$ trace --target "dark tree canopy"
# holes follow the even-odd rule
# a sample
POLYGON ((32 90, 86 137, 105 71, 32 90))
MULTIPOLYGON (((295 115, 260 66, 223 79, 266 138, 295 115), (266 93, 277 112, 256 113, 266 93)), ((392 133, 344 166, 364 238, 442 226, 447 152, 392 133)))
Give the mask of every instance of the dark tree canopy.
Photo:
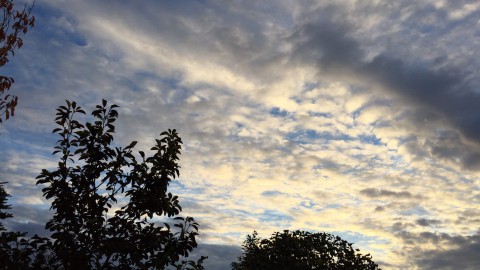
POLYGON ((152 148, 153 155, 149 156, 141 151, 134 155, 135 141, 124 147, 111 147, 115 130, 114 123, 118 116, 115 105, 107 106, 107 101, 103 100, 92 113, 94 121, 83 124, 77 120, 78 116, 86 113, 74 102, 67 101, 65 106, 60 106, 57 111, 55 122, 59 127, 53 130, 60 136, 53 154, 60 154, 59 167, 52 171, 44 169, 37 178, 37 184, 46 186, 42 189, 45 198, 52 201, 53 218, 46 224, 46 228, 52 232, 52 251, 61 269, 165 269, 168 265, 179 269, 202 269, 203 256, 198 262, 182 261, 197 245, 196 240, 198 225, 191 216, 184 218, 178 216, 182 209, 177 196, 166 191, 171 180, 179 176, 179 167, 178 162, 182 142, 175 129, 163 132, 152 148), (154 216, 163 217, 169 221, 162 223, 153 221, 154 216))
POLYGON ((372 258, 369 254, 363 255, 358 253, 359 249, 354 249, 351 244, 337 236, 325 233, 313 233, 302 231, 284 231, 283 233, 277 232, 272 235, 269 239, 261 239, 256 232, 248 236, 243 245, 243 254, 239 257, 237 262, 232 263, 232 270, 310 270, 314 269, 337 270, 379 270, 378 265, 373 262, 372 258))
MULTIPOLYGON (((23 41, 20 36, 26 34, 29 28, 33 27, 36 19, 31 14, 31 10, 33 6, 27 9, 26 5, 20 10, 15 10, 14 7, 13 0, 0 0, 0 12, 4 16, 0 18, 0 67, 3 67, 9 60, 9 58, 14 56, 15 50, 20 49, 23 45, 23 41)), ((0 123, 2 122, 2 118, 8 119, 14 115, 15 110, 18 100, 16 96, 8 94, 4 96, 4 92, 10 89, 14 82, 13 78, 1 75, 0 76, 0 123)))

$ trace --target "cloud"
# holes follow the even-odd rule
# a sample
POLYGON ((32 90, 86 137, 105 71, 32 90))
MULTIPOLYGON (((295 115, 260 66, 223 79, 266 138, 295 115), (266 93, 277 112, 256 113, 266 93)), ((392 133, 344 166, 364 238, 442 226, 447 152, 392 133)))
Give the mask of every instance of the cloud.
POLYGON ((451 269, 476 269, 480 264, 480 260, 478 257, 479 241, 480 239, 478 234, 467 236, 451 235, 443 233, 444 234, 439 234, 428 232, 423 232, 421 233, 412 235, 410 234, 406 234, 403 236, 411 240, 406 242, 407 244, 407 250, 409 250, 409 255, 416 264, 416 265, 422 269, 440 269, 444 270, 451 269), (423 244, 424 248, 420 248, 423 244), (424 243, 421 245, 418 243, 424 243))
POLYGON ((421 218, 422 219, 418 219, 416 222, 417 225, 423 226, 425 227, 439 224, 440 222, 441 224, 441 221, 433 219, 429 219, 421 218))
POLYGON ((42 209, 38 207, 32 207, 31 205, 27 205, 15 203, 9 211, 13 216, 13 218, 2 220, 2 222, 8 230, 14 231, 25 232, 27 233, 27 236, 32 236, 35 234, 42 236, 46 236, 50 234, 45 228, 46 223, 53 214, 47 210, 49 209, 42 209))
MULTIPOLYGON (((411 115, 410 122, 419 130, 426 128, 438 129, 439 125, 427 126, 422 122, 416 123, 416 119, 428 119, 433 115, 437 120, 433 120, 439 124, 447 122, 451 133, 458 133, 455 143, 464 151, 453 152, 448 149, 441 140, 434 137, 427 142, 427 146, 436 149, 429 154, 442 158, 447 154, 449 159, 458 159, 464 168, 476 169, 479 164, 480 120, 476 112, 477 105, 480 101, 480 97, 475 90, 478 83, 471 79, 474 71, 467 69, 461 69, 454 64, 449 65, 444 63, 441 67, 426 60, 418 59, 414 60, 397 58, 394 53, 389 51, 377 53, 372 59, 354 36, 356 30, 354 25, 342 19, 341 15, 346 11, 337 5, 331 5, 318 10, 318 17, 306 19, 297 27, 289 39, 292 43, 292 62, 313 63, 318 69, 318 76, 347 81, 354 84, 359 84, 377 90, 382 90, 393 98, 400 98, 400 102, 412 107, 415 113, 411 115)), ((424 130, 428 137, 436 136, 433 130, 424 130)), ((369 123, 379 119, 370 117, 369 123)))
POLYGON ((41 224, 34 222, 18 222, 11 220, 10 220, 3 222, 6 227, 8 231, 13 231, 23 233, 27 233, 26 235, 27 237, 31 237, 35 235, 36 234, 40 236, 46 236, 51 235, 49 231, 45 229, 45 224, 41 224))
POLYGON ((360 193, 367 196, 368 197, 374 198, 381 197, 385 197, 404 198, 411 198, 413 197, 411 193, 407 191, 401 191, 399 192, 381 189, 369 188, 360 191, 360 193))

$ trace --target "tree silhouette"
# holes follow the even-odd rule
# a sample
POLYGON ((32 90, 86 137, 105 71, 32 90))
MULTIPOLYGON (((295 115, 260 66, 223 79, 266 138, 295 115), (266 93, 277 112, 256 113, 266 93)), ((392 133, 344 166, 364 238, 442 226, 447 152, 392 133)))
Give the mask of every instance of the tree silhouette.
MULTIPOLYGON (((36 235, 31 238, 27 238, 25 232, 16 232, 8 231, 1 222, 0 223, 0 270, 21 269, 54 269, 59 268, 56 265, 56 259, 50 256, 51 252, 51 244, 47 238, 43 238, 36 235)), ((7 199, 10 195, 5 191, 4 186, 5 182, 0 182, 0 221, 3 220, 14 216, 10 213, 6 211, 10 209, 10 205, 7 204, 7 199)))
POLYGON ((260 239, 256 231, 252 235, 248 235, 243 245, 243 254, 238 258, 238 262, 232 262, 232 270, 288 270, 292 269, 299 270, 325 269, 332 270, 379 270, 378 265, 373 262, 372 258, 369 254, 363 255, 353 248, 351 244, 337 236, 325 233, 312 233, 298 230, 290 232, 286 230, 282 233, 277 232, 273 234, 270 239, 260 239))
MULTIPOLYGON (((34 27, 35 19, 31 14, 31 10, 34 5, 27 9, 26 4, 22 10, 14 10, 13 0, 0 0, 0 12, 3 12, 3 16, 0 20, 0 67, 3 67, 9 60, 9 58, 14 56, 15 50, 20 49, 23 45, 23 39, 19 36, 27 33, 28 29, 34 27)), ((12 116, 14 116, 16 106, 18 102, 18 97, 13 95, 6 94, 8 95, 3 96, 7 90, 9 90, 14 82, 13 78, 1 75, 0 76, 0 123, 2 123, 2 118, 8 119, 12 116)))
POLYGON ((171 180, 179 176, 179 167, 178 162, 182 141, 175 129, 161 133, 152 149, 153 155, 148 157, 140 150, 136 156, 132 151, 137 142, 133 142, 125 147, 111 147, 115 130, 114 123, 118 116, 115 105, 107 106, 107 101, 103 100, 92 113, 94 121, 83 124, 76 120, 77 116, 86 113, 74 102, 67 101, 65 106, 58 107, 55 122, 60 126, 52 131, 60 136, 53 154, 61 154, 57 170, 49 171, 44 169, 37 178, 37 184, 47 185, 42 190, 45 198, 52 200, 53 217, 46 225, 46 229, 52 231, 53 244, 52 248, 63 269, 164 269, 168 266, 174 266, 178 269, 203 269, 202 262, 205 257, 196 262, 190 261, 182 261, 197 245, 195 238, 198 234, 198 225, 191 216, 184 218, 178 216, 182 209, 177 197, 166 191, 171 180), (174 222, 173 226, 168 222, 153 221, 154 216, 163 216, 174 222))
MULTIPOLYGON (((11 258, 13 257, 12 242, 15 242, 18 236, 19 237, 23 235, 18 232, 11 232, 7 231, 3 224, 0 222, 0 262, 4 262, 9 265, 11 264, 11 258)), ((0 221, 9 218, 14 216, 10 213, 6 211, 11 208, 7 203, 7 199, 10 195, 6 192, 3 186, 6 183, 2 182, 0 185, 0 221)))

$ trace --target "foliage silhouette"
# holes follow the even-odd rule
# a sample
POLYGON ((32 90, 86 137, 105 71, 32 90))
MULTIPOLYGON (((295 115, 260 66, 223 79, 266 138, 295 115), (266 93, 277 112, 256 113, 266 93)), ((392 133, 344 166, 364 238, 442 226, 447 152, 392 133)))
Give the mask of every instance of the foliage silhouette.
MULTIPOLYGON (((0 0, 0 9, 3 13, 3 17, 0 21, 0 67, 4 66, 9 60, 9 58, 14 56, 15 50, 20 49, 23 45, 23 41, 20 35, 27 33, 28 29, 34 27, 35 19, 31 14, 31 10, 34 5, 27 9, 26 4, 22 10, 14 10, 13 0, 0 0)), ((10 77, 0 75, 0 123, 2 123, 2 119, 4 116, 6 120, 13 116, 18 102, 18 97, 13 95, 8 94, 3 97, 5 91, 9 90, 14 82, 14 79, 10 77)))
MULTIPOLYGON (((26 233, 7 231, 1 222, 0 223, 0 270, 21 269, 48 269, 57 268, 58 266, 56 259, 50 256, 51 252, 51 244, 47 238, 43 238, 36 235, 29 239, 25 237, 26 233)), ((0 182, 0 220, 14 217, 11 213, 5 211, 11 208, 7 203, 7 199, 10 195, 5 190, 3 186, 4 182, 0 182)))
POLYGON ((117 105, 107 106, 107 101, 103 100, 92 113, 94 121, 83 124, 76 120, 77 116, 86 113, 74 102, 66 101, 66 106, 60 106, 57 110, 55 122, 59 127, 52 131, 60 136, 53 154, 61 154, 57 170, 49 171, 44 169, 37 178, 37 184, 46 185, 42 190, 45 198, 52 200, 53 217, 46 225, 46 229, 52 231, 52 250, 63 269, 165 269, 168 265, 180 269, 203 269, 202 263, 206 256, 196 262, 183 260, 197 245, 196 240, 198 225, 191 216, 184 218, 178 216, 182 209, 177 197, 166 191, 171 180, 179 176, 179 167, 178 162, 182 142, 176 130, 169 130, 162 133, 152 149, 153 155, 147 157, 144 152, 139 151, 139 156, 134 155, 133 149, 138 142, 134 141, 125 147, 111 147, 115 130, 114 123, 118 116, 117 105), (158 225, 151 220, 155 215, 169 217, 175 223, 172 227, 167 221, 158 225))
POLYGON ((232 263, 232 270, 288 270, 292 269, 299 270, 324 269, 333 270, 379 270, 378 265, 373 262, 370 254, 363 255, 353 248, 351 244, 337 236, 325 233, 312 233, 298 230, 290 232, 286 230, 282 233, 277 232, 272 235, 270 239, 260 239, 256 231, 252 235, 248 235, 243 245, 243 254, 239 257, 237 262, 232 263))

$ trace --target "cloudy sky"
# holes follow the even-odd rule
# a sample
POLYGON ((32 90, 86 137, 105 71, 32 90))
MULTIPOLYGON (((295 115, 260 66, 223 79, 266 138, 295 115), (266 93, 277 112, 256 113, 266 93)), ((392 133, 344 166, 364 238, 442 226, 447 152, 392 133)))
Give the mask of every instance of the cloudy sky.
POLYGON ((480 1, 406 0, 400 1, 360 0, 170 1, 92 1, 45 0, 35 3, 36 26, 25 37, 24 46, 1 72, 16 78, 11 93, 20 96, 16 116, 0 127, 0 177, 5 182, 16 218, 7 224, 10 228, 38 232, 51 214, 34 179, 43 168, 54 168, 58 159, 50 154, 57 139, 51 132, 56 108, 66 100, 74 100, 89 111, 104 98, 120 106, 116 143, 123 146, 136 139, 138 150, 148 150, 161 131, 176 127, 184 143, 180 178, 171 185, 171 191, 180 196, 185 215, 193 215, 200 224, 200 251, 209 256, 210 270, 226 269, 240 253, 240 246, 246 235, 256 230, 265 238, 277 230, 296 229, 333 233, 351 242, 365 253, 370 252, 383 269, 478 269, 480 265, 480 89, 480 1))

